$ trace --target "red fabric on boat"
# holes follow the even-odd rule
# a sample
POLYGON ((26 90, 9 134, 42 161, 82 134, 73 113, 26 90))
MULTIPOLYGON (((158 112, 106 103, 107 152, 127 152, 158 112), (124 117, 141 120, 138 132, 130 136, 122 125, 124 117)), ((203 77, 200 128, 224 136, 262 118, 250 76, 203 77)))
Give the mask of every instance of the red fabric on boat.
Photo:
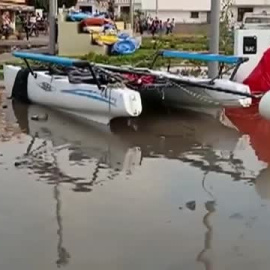
POLYGON ((128 79, 129 81, 138 83, 139 84, 150 84, 154 83, 154 78, 153 76, 149 76, 143 75, 142 76, 135 74, 124 74, 124 77, 128 79))
POLYGON ((270 89, 270 49, 268 49, 264 54, 262 58, 256 67, 249 76, 245 79, 243 83, 249 86, 251 91, 251 93, 266 92, 270 89))

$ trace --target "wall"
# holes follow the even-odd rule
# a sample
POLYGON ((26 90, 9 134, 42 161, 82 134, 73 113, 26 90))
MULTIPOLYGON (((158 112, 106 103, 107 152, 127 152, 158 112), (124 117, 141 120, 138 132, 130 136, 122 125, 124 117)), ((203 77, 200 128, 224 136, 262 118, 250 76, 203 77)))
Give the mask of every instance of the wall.
POLYGON ((210 24, 205 23, 199 24, 193 24, 181 23, 177 23, 174 30, 175 33, 186 35, 208 35, 208 34, 210 30, 210 24))
MULTIPOLYGON (((211 0, 158 0, 158 5, 159 9, 163 9, 165 10, 175 8, 176 10, 203 11, 208 11, 210 10, 211 0)), ((270 0, 234 0, 234 5, 239 6, 265 6, 270 5, 270 0)), ((145 10, 152 10, 156 9, 156 0, 141 0, 142 4, 142 9, 145 10)))
MULTIPOLYGON (((210 10, 210 0, 158 0, 158 8, 161 10, 172 10, 172 8, 176 10, 189 11, 205 11, 210 10)), ((145 10, 155 10, 156 8, 156 0, 142 0, 142 9, 145 10)))
MULTIPOLYGON (((177 23, 192 23, 196 24, 205 23, 207 22, 207 12, 199 12, 199 18, 195 19, 191 18, 190 13, 190 11, 175 11, 163 10, 159 10, 158 15, 159 18, 164 21, 168 19, 169 18, 174 18, 177 23)), ((155 10, 154 10, 146 12, 152 17, 155 17, 156 15, 156 14, 155 10)))

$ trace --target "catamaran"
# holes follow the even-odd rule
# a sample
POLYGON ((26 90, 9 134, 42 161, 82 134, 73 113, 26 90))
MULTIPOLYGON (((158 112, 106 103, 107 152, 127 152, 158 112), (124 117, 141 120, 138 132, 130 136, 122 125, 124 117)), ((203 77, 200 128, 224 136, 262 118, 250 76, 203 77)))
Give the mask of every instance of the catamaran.
MULTIPOLYGON (((180 108, 188 108, 194 110, 198 110, 208 108, 222 108, 231 107, 229 108, 249 107, 252 103, 251 93, 249 87, 246 85, 232 81, 240 65, 249 59, 235 56, 230 56, 211 54, 206 54, 189 52, 169 51, 165 50, 157 53, 154 58, 149 68, 118 67, 105 65, 98 65, 107 69, 124 74, 128 74, 132 77, 135 74, 142 76, 136 78, 138 82, 146 77, 157 77, 169 83, 160 92, 160 89, 146 93, 141 90, 142 98, 144 100, 144 95, 153 99, 159 100, 166 107, 179 109, 180 108), (168 59, 175 58, 180 58, 189 60, 211 62, 220 62, 220 67, 219 72, 217 77, 212 79, 199 77, 184 76, 170 72, 170 63, 168 66, 166 71, 159 71, 153 69, 157 60, 160 56, 168 59), (233 69, 230 78, 223 78, 224 74, 233 69), (226 70, 225 65, 231 65, 226 70)), ((147 81, 151 83, 151 79, 147 81)))
POLYGON ((5 87, 10 97, 23 101, 35 103, 51 107, 58 110, 68 113, 81 118, 107 124, 114 118, 123 117, 136 117, 140 115, 142 111, 142 106, 140 94, 136 91, 130 89, 125 86, 108 74, 104 75, 91 65, 89 62, 46 55, 18 52, 13 52, 14 57, 23 58, 28 68, 23 68, 9 65, 4 66, 4 77, 5 87), (27 60, 32 60, 52 64, 61 65, 70 68, 70 73, 57 75, 53 74, 49 71, 44 69, 40 70, 33 70, 27 60))
MULTIPOLYGON (((241 64, 249 59, 243 57, 168 51, 161 51, 156 56, 151 67, 147 68, 119 67, 107 65, 89 63, 75 59, 38 54, 18 52, 12 54, 25 60, 28 68, 23 70, 13 66, 6 66, 4 70, 5 83, 11 95, 16 98, 29 100, 33 102, 49 106, 88 118, 98 117, 98 121, 107 123, 110 119, 123 116, 127 117, 140 115, 144 106, 149 104, 157 106, 164 106, 170 108, 187 108, 192 110, 205 112, 205 109, 209 109, 209 113, 216 114, 216 110, 222 108, 234 108, 249 107, 252 103, 252 99, 263 96, 257 91, 256 95, 251 94, 249 86, 232 81, 241 64), (156 60, 160 56, 169 58, 176 57, 195 60, 221 63, 218 77, 213 79, 177 75, 170 72, 170 65, 167 71, 159 71, 152 69, 156 60), (44 68, 40 71, 33 71, 26 60, 33 60, 49 64, 48 69, 44 68), (229 79, 221 77, 229 70, 224 70, 226 65, 233 65, 230 69, 234 69, 229 79), (61 70, 50 65, 65 66, 61 70)), ((260 107, 262 112, 266 112, 260 107)), ((262 104, 263 108, 267 105, 262 104)))

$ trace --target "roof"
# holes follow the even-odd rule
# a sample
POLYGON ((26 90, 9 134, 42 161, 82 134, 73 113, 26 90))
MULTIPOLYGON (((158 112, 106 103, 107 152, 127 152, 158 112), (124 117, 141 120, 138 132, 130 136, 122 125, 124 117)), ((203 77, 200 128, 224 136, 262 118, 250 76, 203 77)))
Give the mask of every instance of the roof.
POLYGON ((34 11, 35 8, 33 6, 29 6, 21 4, 4 3, 0 3, 0 10, 4 10, 19 11, 34 11))

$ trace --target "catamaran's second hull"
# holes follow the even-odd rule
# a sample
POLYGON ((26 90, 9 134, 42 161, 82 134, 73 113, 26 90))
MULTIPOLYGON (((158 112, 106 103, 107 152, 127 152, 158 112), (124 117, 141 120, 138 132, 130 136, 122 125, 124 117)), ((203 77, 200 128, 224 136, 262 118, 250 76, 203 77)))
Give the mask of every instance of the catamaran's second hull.
MULTIPOLYGON (((224 108, 234 108, 249 107, 252 103, 252 99, 248 97, 243 97, 240 93, 251 94, 248 86, 230 81, 231 80, 219 79, 215 80, 208 89, 206 82, 210 80, 204 79, 200 79, 188 77, 181 77, 164 72, 165 73, 157 72, 152 71, 155 73, 158 73, 164 77, 166 76, 167 78, 172 80, 173 82, 171 87, 167 87, 162 90, 162 95, 160 95, 162 102, 165 107, 177 109, 186 108, 194 110, 198 110, 224 108), (225 90, 233 91, 240 94, 239 95, 235 94, 226 93, 225 90), (225 91, 217 91, 212 89, 216 87, 217 89, 222 89, 225 91), (200 84, 200 86, 195 86, 191 84, 200 84)), ((157 93, 153 93, 153 95, 157 95, 157 93)))
POLYGON ((4 66, 4 78, 6 90, 9 96, 12 96, 18 99, 28 100, 33 103, 47 106, 57 110, 60 110, 81 118, 107 124, 109 123, 111 119, 121 117, 134 117, 139 116, 142 110, 141 98, 139 93, 124 87, 117 86, 107 87, 103 90, 101 90, 94 84, 84 84, 86 83, 74 84, 70 83, 67 76, 52 76, 44 71, 37 71, 34 76, 30 74, 18 74, 21 70, 21 68, 13 66, 4 66))
POLYGON ((226 108, 236 108, 247 107, 251 105, 252 99, 246 97, 240 94, 250 94, 250 90, 248 86, 243 84, 234 82, 227 79, 216 79, 212 81, 208 79, 177 75, 167 72, 141 68, 133 68, 117 67, 106 65, 98 65, 101 67, 116 73, 127 74, 131 74, 140 78, 140 76, 153 77, 153 82, 157 78, 165 82, 157 87, 151 84, 143 84, 143 87, 136 87, 136 89, 141 95, 144 109, 149 108, 160 108, 160 106, 177 109, 183 108, 187 108, 195 110, 215 109, 226 108), (227 93, 230 91, 234 93, 227 93))

